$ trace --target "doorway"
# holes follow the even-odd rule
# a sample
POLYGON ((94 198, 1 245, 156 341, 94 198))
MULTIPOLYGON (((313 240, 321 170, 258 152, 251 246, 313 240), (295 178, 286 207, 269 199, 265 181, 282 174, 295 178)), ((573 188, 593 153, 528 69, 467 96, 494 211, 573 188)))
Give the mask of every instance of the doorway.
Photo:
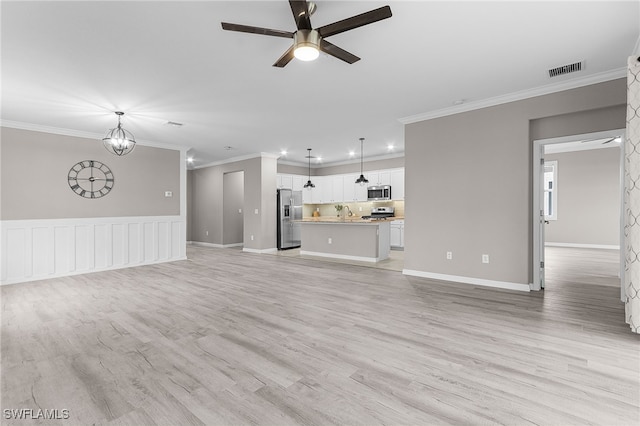
POLYGON ((534 248, 533 253, 534 277, 532 291, 545 288, 545 276, 547 268, 554 265, 554 280, 558 278, 556 273, 562 269, 561 264, 547 262, 545 247, 550 249, 553 255, 570 260, 578 260, 592 256, 593 260, 604 259, 616 258, 621 297, 624 301, 623 275, 624 271, 623 234, 623 169, 624 148, 621 142, 624 138, 624 129, 534 141, 533 170, 533 232, 534 248), (619 249, 614 254, 611 249, 619 249))
POLYGON ((223 227, 222 232, 223 246, 228 247, 243 246, 244 236, 244 171, 237 171, 223 174, 223 227))

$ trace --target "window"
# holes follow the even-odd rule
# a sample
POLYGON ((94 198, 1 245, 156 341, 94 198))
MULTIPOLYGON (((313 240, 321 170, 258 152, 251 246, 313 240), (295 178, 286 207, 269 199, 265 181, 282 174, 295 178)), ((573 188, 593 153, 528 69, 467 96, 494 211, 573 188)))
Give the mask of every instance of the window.
POLYGON ((544 161, 544 168, 543 189, 544 193, 544 212, 545 220, 557 220, 557 174, 558 166, 557 161, 544 161))

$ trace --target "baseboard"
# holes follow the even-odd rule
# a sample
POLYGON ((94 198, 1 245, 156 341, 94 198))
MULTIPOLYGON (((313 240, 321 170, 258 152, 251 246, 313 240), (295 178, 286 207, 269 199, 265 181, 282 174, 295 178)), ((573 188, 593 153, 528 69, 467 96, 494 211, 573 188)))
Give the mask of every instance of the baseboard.
POLYGON ((406 275, 432 279, 473 285, 490 287, 521 291, 530 292, 530 284, 524 284, 490 280, 469 277, 441 274, 415 270, 403 269, 403 274, 406 275))
POLYGON ((273 253, 277 252, 277 248, 260 249, 256 249, 244 247, 243 250, 243 252, 254 253, 260 254, 273 253))
POLYGON ((99 272, 103 272, 116 270, 146 266, 172 262, 177 261, 188 260, 187 256, 179 258, 174 258, 167 260, 161 260, 131 265, 117 265, 105 268, 60 273, 56 273, 43 276, 30 277, 19 279, 10 279, 0 282, 0 286, 17 284, 31 282, 53 279, 71 276, 84 275, 99 272))
POLYGON ((367 262, 373 263, 378 262, 385 259, 358 256, 344 255, 326 253, 305 251, 301 250, 299 255, 305 255, 321 257, 340 259, 347 260, 367 262))
POLYGON ((223 248, 240 247, 244 245, 244 243, 223 244, 219 244, 203 242, 193 241, 191 241, 187 243, 193 245, 197 246, 215 248, 223 248))
POLYGON ((545 242, 545 246, 554 247, 580 248, 597 249, 604 249, 619 250, 621 246, 617 245, 609 245, 591 244, 569 243, 549 242, 545 242))

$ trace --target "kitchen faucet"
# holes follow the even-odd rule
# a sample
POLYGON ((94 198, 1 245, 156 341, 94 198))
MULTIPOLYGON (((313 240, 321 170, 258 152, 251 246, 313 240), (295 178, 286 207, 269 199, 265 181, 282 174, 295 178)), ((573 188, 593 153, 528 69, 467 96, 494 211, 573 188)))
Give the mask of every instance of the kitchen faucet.
POLYGON ((353 216, 353 214, 348 205, 345 205, 344 208, 346 208, 348 211, 348 216, 351 216, 349 217, 353 216))

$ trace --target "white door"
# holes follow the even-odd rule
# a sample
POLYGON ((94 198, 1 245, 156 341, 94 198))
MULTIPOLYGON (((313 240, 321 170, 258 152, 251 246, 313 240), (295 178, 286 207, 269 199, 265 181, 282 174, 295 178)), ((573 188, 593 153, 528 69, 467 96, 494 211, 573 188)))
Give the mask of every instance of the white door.
POLYGON ((534 217, 533 224, 533 235, 534 251, 533 277, 532 290, 539 290, 544 288, 545 278, 544 262, 545 258, 544 243, 545 239, 544 234, 545 221, 544 210, 544 182, 545 178, 544 157, 544 145, 539 141, 534 141, 533 190, 534 217))

